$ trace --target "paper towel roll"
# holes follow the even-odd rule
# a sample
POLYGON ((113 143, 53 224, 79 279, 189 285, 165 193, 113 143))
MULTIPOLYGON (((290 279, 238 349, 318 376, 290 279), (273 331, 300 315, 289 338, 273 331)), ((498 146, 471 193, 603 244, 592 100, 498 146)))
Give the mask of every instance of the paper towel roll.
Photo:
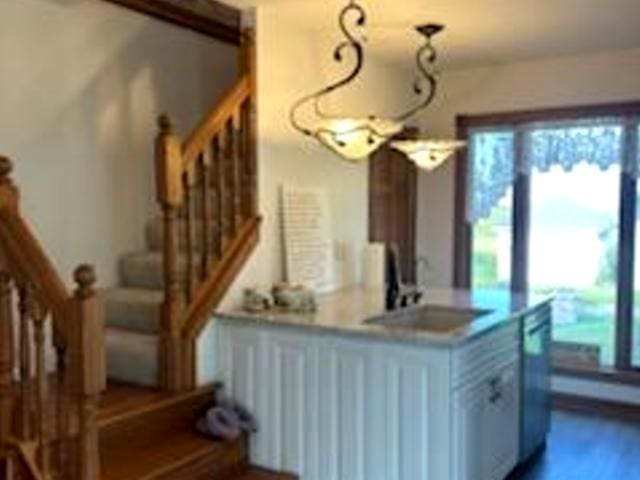
POLYGON ((385 284, 385 245, 381 243, 370 243, 365 246, 363 256, 363 283, 366 288, 382 288, 385 284))

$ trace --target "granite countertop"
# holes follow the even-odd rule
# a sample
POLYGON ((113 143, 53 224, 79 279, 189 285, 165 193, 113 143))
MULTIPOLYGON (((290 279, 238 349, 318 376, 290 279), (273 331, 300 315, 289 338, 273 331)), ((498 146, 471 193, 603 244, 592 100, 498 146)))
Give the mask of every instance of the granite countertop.
POLYGON ((291 327, 363 337, 373 337, 381 339, 447 347, 467 342, 508 323, 522 314, 532 310, 551 300, 551 297, 547 297, 512 293, 507 290, 430 290, 425 293, 420 303, 402 310, 386 312, 384 308, 384 293, 380 290, 369 290, 359 287, 355 287, 319 296, 317 313, 301 314, 283 312, 276 309, 259 313, 250 313, 240 310, 222 311, 217 313, 217 317, 254 324, 291 327), (410 313, 427 305, 459 309, 463 311, 476 310, 484 311, 473 322, 458 329, 442 332, 403 326, 378 325, 370 323, 385 317, 391 317, 410 313))

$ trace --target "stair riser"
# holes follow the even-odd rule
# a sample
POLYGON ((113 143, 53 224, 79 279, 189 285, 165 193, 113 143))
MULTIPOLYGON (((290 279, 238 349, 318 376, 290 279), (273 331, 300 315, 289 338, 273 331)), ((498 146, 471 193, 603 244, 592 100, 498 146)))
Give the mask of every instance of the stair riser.
POLYGON ((107 373, 108 378, 137 385, 155 387, 159 386, 158 338, 154 336, 137 334, 108 328, 106 339, 107 373))
POLYGON ((159 330, 159 325, 161 310, 161 304, 154 305, 139 305, 132 303, 109 301, 108 298, 105 302, 106 323, 107 327, 123 329, 139 333, 148 334, 157 334, 159 330))

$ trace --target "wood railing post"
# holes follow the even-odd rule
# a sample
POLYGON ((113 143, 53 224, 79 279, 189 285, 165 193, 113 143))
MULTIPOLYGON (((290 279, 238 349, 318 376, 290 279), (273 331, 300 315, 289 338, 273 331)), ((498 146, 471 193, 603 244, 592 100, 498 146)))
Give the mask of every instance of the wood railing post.
POLYGON ((161 382, 164 387, 171 391, 179 391, 182 387, 183 372, 182 357, 182 343, 180 317, 181 307, 181 291, 178 265, 179 243, 179 230, 178 219, 179 211, 184 199, 182 151, 179 138, 173 134, 171 122, 167 115, 162 115, 158 120, 159 132, 156 142, 156 174, 157 200, 162 208, 163 218, 163 260, 165 297, 162 308, 162 320, 161 345, 159 355, 161 382))
POLYGON ((93 266, 81 265, 74 271, 74 278, 77 285, 73 300, 74 311, 72 328, 74 333, 72 368, 73 372, 73 383, 78 404, 79 427, 76 470, 78 480, 94 480, 100 478, 100 461, 97 417, 100 395, 106 388, 105 326, 103 305, 96 296, 94 288, 96 278, 93 266))

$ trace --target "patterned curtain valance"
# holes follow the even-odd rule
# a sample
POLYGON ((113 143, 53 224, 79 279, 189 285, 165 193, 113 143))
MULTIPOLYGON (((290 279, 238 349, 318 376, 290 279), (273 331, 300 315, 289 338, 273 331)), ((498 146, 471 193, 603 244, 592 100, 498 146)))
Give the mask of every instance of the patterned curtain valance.
POLYGON ((637 144, 640 133, 640 119, 617 118, 596 118, 580 120, 531 123, 508 129, 479 129, 470 131, 469 152, 469 196, 467 218, 472 223, 489 216, 492 210, 506 193, 515 180, 516 173, 530 174, 532 170, 547 171, 554 166, 559 166, 568 172, 581 162, 594 165, 604 170, 617 165, 636 177, 640 171, 640 149, 637 144), (521 155, 516 155, 516 150, 520 151, 521 155), (521 142, 518 147, 515 142, 521 142))
POLYGON ((494 207, 506 193, 514 181, 515 151, 514 141, 515 135, 512 130, 484 130, 473 132, 470 137, 469 146, 469 183, 468 190, 469 196, 467 218, 472 222, 489 216, 494 207))
POLYGON ((584 162, 597 166, 603 170, 622 163, 623 140, 624 124, 618 119, 590 119, 581 121, 565 122, 553 122, 542 124, 533 124, 523 127, 523 157, 520 161, 519 172, 528 173, 534 168, 544 172, 549 170, 553 166, 559 166, 568 172, 578 164, 584 162))

